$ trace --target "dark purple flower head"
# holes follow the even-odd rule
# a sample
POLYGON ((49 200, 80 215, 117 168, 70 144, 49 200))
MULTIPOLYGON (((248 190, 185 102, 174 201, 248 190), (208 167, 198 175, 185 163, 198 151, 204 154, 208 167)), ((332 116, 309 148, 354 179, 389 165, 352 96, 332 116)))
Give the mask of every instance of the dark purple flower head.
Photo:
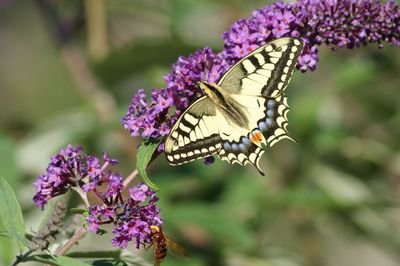
POLYGON ((115 173, 104 172, 101 168, 101 164, 107 162, 111 164, 116 164, 118 161, 108 158, 105 154, 103 157, 103 162, 101 162, 99 158, 89 155, 84 155, 82 147, 73 147, 72 145, 68 145, 66 149, 62 149, 59 153, 52 157, 46 172, 37 178, 34 182, 36 189, 36 193, 33 198, 34 201, 37 206, 43 208, 46 203, 52 198, 65 193, 70 189, 74 187, 80 187, 86 192, 95 190, 98 185, 105 181, 109 183, 108 189, 106 193, 104 193, 105 197, 117 196, 115 194, 121 186, 118 182, 122 183, 122 179, 119 174, 115 173))
POLYGON ((76 185, 79 178, 87 174, 87 169, 84 164, 82 157, 82 147, 73 147, 72 145, 68 145, 66 149, 62 149, 59 153, 51 158, 51 161, 47 168, 47 171, 36 179, 34 183, 36 189, 36 193, 33 199, 36 205, 43 208, 47 201, 56 196, 63 194, 70 188, 76 185))
POLYGON ((151 237, 152 235, 150 228, 151 225, 161 226, 163 222, 160 216, 160 211, 156 204, 158 199, 153 191, 144 184, 141 183, 136 186, 129 189, 130 197, 124 201, 121 200, 113 203, 106 204, 102 206, 97 205, 90 208, 89 215, 86 219, 88 226, 88 230, 98 232, 100 224, 113 223, 114 227, 112 231, 114 235, 112 243, 115 247, 126 248, 129 242, 133 242, 134 246, 138 248, 142 245, 150 244, 152 241, 151 237))
POLYGON ((226 70, 245 55, 262 45, 272 40, 285 36, 301 38, 305 44, 303 52, 298 61, 297 68, 304 72, 308 70, 315 70, 318 60, 318 52, 317 45, 326 44, 332 49, 340 47, 353 48, 366 45, 368 43, 379 43, 386 42, 390 44, 400 46, 400 5, 394 1, 383 3, 371 0, 358 1, 354 0, 330 0, 326 1, 308 0, 300 0, 290 3, 278 2, 254 11, 249 19, 241 19, 234 23, 229 30, 223 34, 224 48, 220 53, 215 53, 209 48, 202 49, 187 57, 180 56, 174 66, 171 74, 165 75, 166 87, 161 89, 152 91, 151 101, 147 103, 143 88, 132 99, 132 103, 127 113, 122 119, 123 126, 130 131, 132 136, 154 137, 165 136, 185 108, 203 93, 195 85, 197 81, 204 80, 212 82, 216 82, 226 70))

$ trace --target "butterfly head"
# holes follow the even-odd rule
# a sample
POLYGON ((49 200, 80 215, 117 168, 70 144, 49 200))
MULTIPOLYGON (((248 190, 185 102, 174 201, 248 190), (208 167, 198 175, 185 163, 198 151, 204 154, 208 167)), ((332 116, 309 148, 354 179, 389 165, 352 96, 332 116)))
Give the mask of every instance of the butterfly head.
POLYGON ((206 94, 208 94, 210 89, 209 85, 211 85, 208 82, 204 81, 199 81, 198 83, 197 81, 197 86, 206 94))
POLYGON ((223 95, 221 91, 222 89, 216 84, 205 81, 199 81, 197 84, 200 89, 210 98, 216 103, 218 103, 221 101, 223 101, 223 95))

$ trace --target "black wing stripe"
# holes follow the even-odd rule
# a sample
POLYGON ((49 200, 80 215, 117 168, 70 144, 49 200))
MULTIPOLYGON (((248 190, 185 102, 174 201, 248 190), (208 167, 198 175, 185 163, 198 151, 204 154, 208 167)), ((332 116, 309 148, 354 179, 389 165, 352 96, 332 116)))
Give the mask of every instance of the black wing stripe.
POLYGON ((261 66, 259 61, 255 56, 251 56, 250 58, 249 56, 247 60, 249 60, 255 68, 256 69, 260 68, 260 66, 261 66))
POLYGON ((207 157, 212 155, 216 153, 220 150, 221 146, 221 137, 217 134, 215 134, 196 142, 191 142, 187 145, 181 148, 174 154, 168 154, 167 157, 168 162, 172 165, 177 165, 192 161, 201 158, 207 157))
POLYGON ((298 56, 300 55, 303 46, 300 40, 288 37, 275 40, 257 49, 245 57, 237 63, 229 70, 223 76, 219 81, 218 84, 229 92, 235 94, 241 94, 258 96, 262 96, 270 98, 279 96, 285 89, 289 81, 296 64, 298 56))
MULTIPOLYGON (((277 63, 275 63, 275 68, 273 72, 272 70, 271 76, 268 83, 263 87, 262 91, 262 95, 269 97, 275 97, 284 91, 287 86, 289 82, 296 65, 298 57, 302 51, 302 46, 299 41, 294 39, 293 42, 291 42, 286 46, 284 51, 280 52, 281 56, 277 63)), ((282 50, 284 48, 278 47, 282 50)))
POLYGON ((218 129, 207 125, 208 123, 215 124, 216 114, 216 108, 213 102, 208 97, 204 96, 191 105, 181 116, 175 124, 165 142, 165 154, 168 162, 173 165, 180 164, 209 156, 218 152, 221 147, 221 140, 218 129))

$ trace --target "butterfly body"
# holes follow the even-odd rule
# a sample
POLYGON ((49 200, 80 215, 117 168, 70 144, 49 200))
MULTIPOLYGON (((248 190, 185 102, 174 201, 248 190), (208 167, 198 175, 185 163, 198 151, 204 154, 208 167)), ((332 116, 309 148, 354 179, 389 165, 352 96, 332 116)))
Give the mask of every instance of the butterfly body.
POLYGON ((216 107, 226 119, 229 123, 234 124, 240 127, 244 128, 249 129, 249 122, 247 116, 245 112, 245 108, 232 97, 231 98, 230 94, 221 87, 216 84, 202 81, 198 83, 198 85, 212 101, 216 107))
POLYGON ((254 165, 260 174, 264 175, 258 164, 265 147, 270 147, 283 138, 290 138, 287 133, 287 114, 289 110, 286 96, 284 91, 289 81, 303 46, 302 42, 297 39, 286 37, 271 42, 257 49, 242 59, 227 71, 216 84, 201 80, 198 85, 205 95, 201 97, 191 104, 174 125, 165 143, 165 152, 168 162, 173 165, 184 163, 216 154, 222 159, 232 164, 237 163, 243 165, 250 163, 254 165))

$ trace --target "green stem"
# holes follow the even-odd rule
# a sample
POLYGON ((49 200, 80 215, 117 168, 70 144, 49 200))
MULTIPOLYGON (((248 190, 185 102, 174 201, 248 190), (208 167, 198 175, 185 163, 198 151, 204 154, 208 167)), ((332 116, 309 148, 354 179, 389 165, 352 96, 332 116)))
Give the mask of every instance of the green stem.
POLYGON ((36 250, 29 250, 23 254, 16 257, 16 260, 10 265, 13 266, 20 264, 18 263, 24 262, 27 257, 36 250))
POLYGON ((90 204, 88 200, 87 195, 83 190, 78 187, 72 187, 73 190, 76 191, 83 201, 86 207, 89 208, 90 206, 90 204))

